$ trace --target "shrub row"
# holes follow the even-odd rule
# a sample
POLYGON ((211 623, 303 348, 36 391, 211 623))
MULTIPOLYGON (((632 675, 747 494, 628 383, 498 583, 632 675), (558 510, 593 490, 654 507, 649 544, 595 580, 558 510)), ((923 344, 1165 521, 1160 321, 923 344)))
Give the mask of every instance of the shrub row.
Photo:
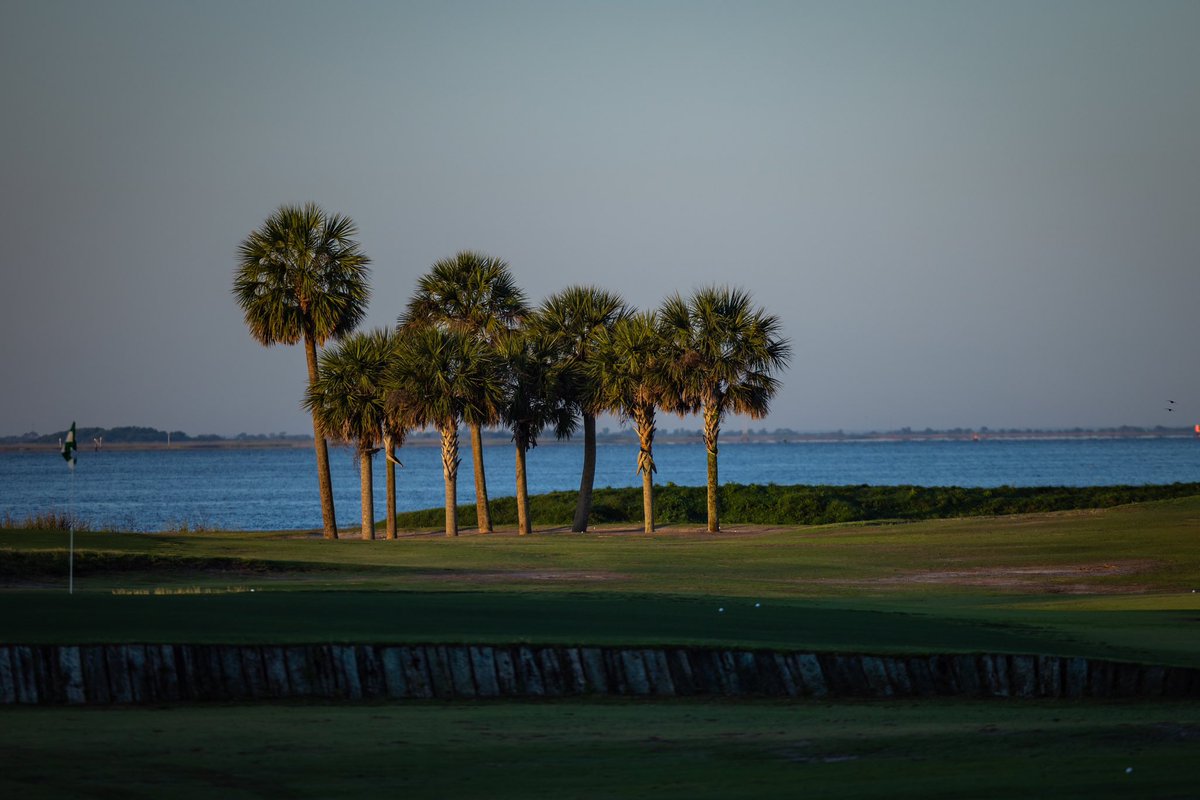
MULTIPOLYGON (((797 486, 726 484, 720 488, 721 519, 728 523, 807 525, 879 520, 914 520, 1106 508, 1131 503, 1170 499, 1200 494, 1200 483, 1177 483, 1165 485, 1074 487, 995 487, 987 488, 899 486, 797 486)), ((656 489, 656 524, 700 524, 706 521, 706 487, 684 487, 669 483, 656 489)), ((642 514, 641 488, 607 489, 595 491, 591 519, 592 524, 640 522, 642 514)), ((577 492, 553 492, 531 497, 533 524, 541 526, 569 526, 573 519, 577 492)), ((398 525, 404 529, 439 528, 444 524, 444 508, 434 508, 397 514, 398 525)), ((494 498, 490 504, 494 524, 516 525, 515 498, 494 498)), ((476 512, 473 503, 459 506, 460 520, 469 524, 476 512)))

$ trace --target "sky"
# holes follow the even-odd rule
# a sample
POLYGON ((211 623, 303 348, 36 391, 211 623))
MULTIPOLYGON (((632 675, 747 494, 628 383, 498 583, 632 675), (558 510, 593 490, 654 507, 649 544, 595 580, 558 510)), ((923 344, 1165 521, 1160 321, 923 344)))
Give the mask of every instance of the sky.
MULTIPOLYGON (((1151 1, 759 2, 361 2, 5 0, 0 42, 0 211, 10 233, 0 251, 0 331, 3 347, 0 435, 126 424, 217 434, 312 431, 300 404, 306 378, 301 347, 261 347, 251 338, 230 291, 238 243, 280 205, 313 202, 357 222, 361 247, 373 260, 367 327, 392 326, 420 276, 437 259, 471 248, 506 259, 532 302, 580 282, 615 290, 638 308, 655 308, 668 294, 720 283, 742 287, 780 321, 794 353, 767 419, 728 425, 815 430, 1190 425, 1200 418, 1200 3, 1151 1)), ((699 427, 699 420, 667 417, 659 427, 699 427)))

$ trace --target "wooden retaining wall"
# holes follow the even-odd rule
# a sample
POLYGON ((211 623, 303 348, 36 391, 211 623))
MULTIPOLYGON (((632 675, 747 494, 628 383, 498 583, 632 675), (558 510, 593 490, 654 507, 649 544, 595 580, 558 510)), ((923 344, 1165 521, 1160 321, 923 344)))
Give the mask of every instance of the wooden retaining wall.
POLYGON ((974 654, 915 657, 684 648, 336 644, 285 646, 156 644, 116 645, 0 645, 0 704, 124 704, 324 698, 345 700, 412 699, 538 698, 589 695, 647 696, 890 697, 948 696, 1034 698, 1199 697, 1200 670, 1064 657, 974 654))

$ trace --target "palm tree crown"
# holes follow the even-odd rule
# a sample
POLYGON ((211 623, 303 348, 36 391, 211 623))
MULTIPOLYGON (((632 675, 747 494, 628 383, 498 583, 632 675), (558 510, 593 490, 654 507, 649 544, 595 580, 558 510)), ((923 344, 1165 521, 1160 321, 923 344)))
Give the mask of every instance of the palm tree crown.
POLYGON ((370 297, 368 257, 360 251, 353 222, 345 216, 327 214, 312 203, 301 206, 282 206, 241 243, 233 291, 242 309, 252 336, 263 345, 294 344, 309 336, 318 346, 352 332, 362 320, 370 297))
MULTIPOLYGON (((619 320, 609 331, 605 331, 598 337, 596 357, 592 360, 587 373, 604 408, 627 418, 633 417, 637 409, 656 408, 674 397, 674 389, 670 343, 655 312, 642 312, 619 320)), ((646 468, 653 469, 652 464, 645 464, 646 468)), ((644 468, 639 463, 639 473, 644 468)))
POLYGON ((500 416, 513 431, 514 443, 526 450, 536 447, 538 436, 547 428, 553 428, 556 438, 566 438, 574 431, 576 420, 568 398, 569 386, 574 381, 565 364, 559 359, 551 342, 538 332, 525 328, 510 332, 497 341, 497 351, 504 364, 504 376, 507 383, 500 416))
POLYGON ((579 372, 574 391, 576 401, 584 412, 594 414, 600 410, 590 382, 584 378, 583 373, 596 348, 599 336, 621 319, 629 315, 631 311, 620 295, 592 286, 581 285, 570 287, 545 299, 529 322, 530 327, 546 337, 560 351, 562 359, 579 372))
POLYGON ((388 377, 389 401, 411 427, 456 425, 466 418, 484 413, 484 406, 498 406, 502 401, 503 387, 499 378, 498 361, 495 351, 484 344, 459 332, 429 328, 401 329, 396 348, 395 361, 388 377))
POLYGON ((418 282, 417 289, 398 322, 400 326, 437 325, 462 330, 476 337, 491 340, 501 332, 516 325, 529 311, 527 300, 516 284, 506 261, 479 252, 464 250, 449 258, 437 261, 418 282))
POLYGON ((393 428, 383 386, 389 373, 393 359, 394 337, 390 331, 378 329, 369 333, 360 333, 344 338, 336 348, 323 351, 319 357, 318 380, 307 390, 304 406, 319 419, 325 431, 362 451, 374 449, 381 441, 385 432, 393 428))
POLYGON ((713 408, 720 421, 730 412, 749 415, 754 418, 765 416, 779 383, 772 373, 786 367, 791 355, 790 343, 782 337, 779 318, 753 306, 749 294, 738 289, 712 287, 699 290, 686 300, 676 293, 665 301, 660 313, 666 332, 681 354, 674 367, 674 383, 681 389, 676 404, 679 411, 713 408))

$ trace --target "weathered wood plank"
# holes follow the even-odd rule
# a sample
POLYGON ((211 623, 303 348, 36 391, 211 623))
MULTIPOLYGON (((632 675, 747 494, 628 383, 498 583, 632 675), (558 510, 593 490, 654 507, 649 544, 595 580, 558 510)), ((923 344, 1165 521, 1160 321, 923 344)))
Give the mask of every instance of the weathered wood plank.
POLYGON ((379 654, 386 696, 391 699, 402 699, 411 697, 405 675, 404 660, 404 649, 399 647, 386 646, 381 648, 379 654))
POLYGON ((471 665, 471 658, 468 648, 464 646, 449 646, 447 650, 447 659, 455 697, 474 698, 478 694, 471 665))

